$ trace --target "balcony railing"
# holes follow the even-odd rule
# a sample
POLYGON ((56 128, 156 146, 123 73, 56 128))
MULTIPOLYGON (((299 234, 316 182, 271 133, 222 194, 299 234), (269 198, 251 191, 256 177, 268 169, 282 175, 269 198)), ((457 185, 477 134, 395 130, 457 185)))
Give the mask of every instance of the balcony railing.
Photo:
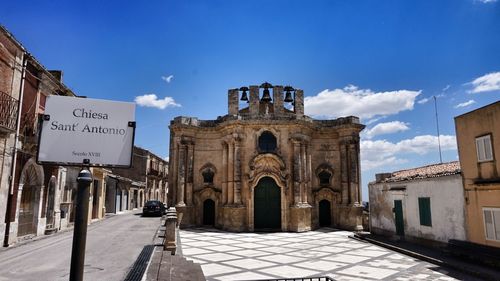
POLYGON ((9 132, 7 133, 15 132, 16 128, 16 120, 18 109, 18 100, 14 98, 6 93, 0 91, 0 131, 9 132))

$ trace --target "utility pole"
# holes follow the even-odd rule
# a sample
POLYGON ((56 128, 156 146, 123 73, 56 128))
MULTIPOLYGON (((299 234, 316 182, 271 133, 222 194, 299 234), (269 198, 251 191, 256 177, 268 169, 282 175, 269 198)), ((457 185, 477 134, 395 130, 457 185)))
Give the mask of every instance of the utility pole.
POLYGON ((440 163, 442 163, 442 157, 440 141, 439 123, 438 120, 437 102, 436 96, 433 96, 434 100, 435 108, 436 124, 437 130, 438 143, 439 153, 440 163))

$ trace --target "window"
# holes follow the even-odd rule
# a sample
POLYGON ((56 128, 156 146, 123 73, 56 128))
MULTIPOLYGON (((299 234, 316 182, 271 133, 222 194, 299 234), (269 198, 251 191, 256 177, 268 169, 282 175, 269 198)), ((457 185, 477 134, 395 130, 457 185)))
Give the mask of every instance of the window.
POLYGON ((476 143, 477 157, 479 162, 489 161, 493 160, 493 153, 491 143, 491 135, 484 135, 486 136, 477 137, 476 139, 476 143))
POLYGON ((212 184, 213 182, 214 173, 211 169, 207 169, 203 171, 202 174, 204 181, 205 184, 212 184))
POLYGON ((330 173, 326 171, 323 171, 318 174, 318 176, 320 181, 320 185, 329 185, 330 183, 331 174, 330 173))
POLYGON ((495 240, 500 241, 500 208, 483 208, 483 210, 485 229, 486 239, 491 240, 495 240))
POLYGON ((418 199, 419 207, 420 225, 428 226, 432 226, 431 213, 430 198, 428 197, 419 197, 418 199))
POLYGON ((277 142, 276 138, 271 132, 267 131, 261 134, 258 140, 258 144, 260 152, 265 152, 263 153, 270 152, 275 152, 277 146, 277 142))

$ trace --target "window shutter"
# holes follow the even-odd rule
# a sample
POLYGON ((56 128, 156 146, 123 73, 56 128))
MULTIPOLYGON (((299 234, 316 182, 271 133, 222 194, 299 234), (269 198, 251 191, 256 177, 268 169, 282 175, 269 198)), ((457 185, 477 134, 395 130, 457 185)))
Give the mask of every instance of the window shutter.
POLYGON ((493 215, 491 210, 484 210, 484 217, 486 232, 486 238, 494 240, 495 239, 494 232, 493 220, 492 215, 493 215))
POLYGON ((492 160, 493 158, 492 152, 491 141, 490 136, 488 136, 484 138, 485 157, 484 159, 487 160, 492 160))
POLYGON ((476 138, 476 146, 478 161, 480 161, 484 160, 484 143, 482 138, 478 138, 477 140, 476 138))
POLYGON ((420 197, 419 199, 418 197, 419 208, 420 224, 423 225, 428 226, 432 226, 431 214, 430 203, 430 198, 428 197, 420 197))

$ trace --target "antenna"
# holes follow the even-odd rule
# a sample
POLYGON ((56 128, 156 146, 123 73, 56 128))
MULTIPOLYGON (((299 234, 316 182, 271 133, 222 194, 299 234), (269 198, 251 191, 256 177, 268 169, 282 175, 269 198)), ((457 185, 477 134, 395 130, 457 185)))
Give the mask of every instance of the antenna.
POLYGON ((433 96, 434 100, 435 107, 436 125, 437 129, 438 143, 439 151, 440 163, 442 163, 442 156, 441 151, 440 138, 439 125, 438 118, 437 103, 436 96, 433 96))

